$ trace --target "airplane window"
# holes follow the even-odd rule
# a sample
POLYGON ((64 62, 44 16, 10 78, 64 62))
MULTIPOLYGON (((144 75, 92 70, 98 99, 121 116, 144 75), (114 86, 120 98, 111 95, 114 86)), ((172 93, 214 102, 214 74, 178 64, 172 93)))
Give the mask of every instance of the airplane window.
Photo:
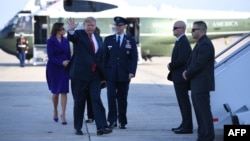
POLYGON ((32 22, 31 18, 32 20, 31 16, 22 16, 20 17, 19 17, 17 26, 16 31, 20 33, 20 32, 27 33, 31 32, 32 26, 32 22))
POLYGON ((15 17, 11 19, 8 23, 8 27, 10 25, 16 25, 18 21, 18 16, 15 16, 15 17))
POLYGON ((119 7, 118 6, 111 4, 99 2, 90 1, 86 0, 64 0, 64 8, 66 11, 75 12, 98 12, 111 9, 115 8, 119 7))
POLYGON ((0 34, 0 37, 3 38, 14 38, 14 35, 15 33, 13 29, 12 25, 9 25, 4 28, 2 30, 0 34))
POLYGON ((18 16, 17 15, 11 19, 5 27, 5 29, 4 27, 1 31, 0 37, 3 38, 14 38, 15 30, 16 27, 18 22, 18 16))

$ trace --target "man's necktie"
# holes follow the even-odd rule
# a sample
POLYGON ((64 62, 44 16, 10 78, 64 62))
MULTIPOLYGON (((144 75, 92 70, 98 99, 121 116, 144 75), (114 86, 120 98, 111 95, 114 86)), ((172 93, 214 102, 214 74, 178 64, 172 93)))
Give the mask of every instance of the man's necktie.
POLYGON ((91 45, 94 53, 95 53, 95 47, 92 37, 91 33, 89 36, 91 45))
POLYGON ((120 47, 120 36, 118 36, 117 43, 118 47, 120 47))
MULTIPOLYGON (((90 42, 94 53, 95 55, 95 47, 92 37, 91 33, 89 36, 90 42)), ((92 67, 92 68, 93 73, 96 69, 96 64, 95 61, 92 67)))

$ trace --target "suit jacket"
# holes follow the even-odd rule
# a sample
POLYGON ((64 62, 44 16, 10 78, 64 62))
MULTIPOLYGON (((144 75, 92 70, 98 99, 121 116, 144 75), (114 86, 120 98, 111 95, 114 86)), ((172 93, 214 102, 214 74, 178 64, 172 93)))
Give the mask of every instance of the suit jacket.
POLYGON ((191 85, 191 90, 195 92, 202 92, 211 91, 215 90, 214 68, 214 63, 215 61, 214 56, 215 52, 214 51, 214 47, 210 39, 205 35, 201 37, 196 44, 192 52, 192 55, 189 61, 189 63, 186 74, 187 79, 190 79, 191 85))
POLYGON ((128 78, 129 73, 136 74, 138 57, 138 53, 136 44, 135 39, 129 36, 125 35, 121 43, 121 44, 120 48, 117 44, 116 39, 116 35, 111 35, 107 37, 106 37, 104 41, 104 60, 103 58, 107 79, 107 80, 114 81, 130 81, 128 78))
POLYGON ((62 37, 62 40, 60 44, 55 36, 51 36, 47 41, 47 49, 48 59, 47 66, 50 65, 59 66, 57 67, 64 68, 64 65, 63 67, 62 62, 66 60, 70 60, 71 59, 70 44, 68 40, 66 37, 62 37))
POLYGON ((92 68, 95 62, 96 64, 96 71, 97 71, 99 75, 101 80, 105 80, 103 65, 101 61, 103 53, 103 45, 101 37, 99 35, 95 34, 94 35, 97 41, 99 47, 96 53, 93 52, 91 43, 87 33, 83 30, 76 30, 74 34, 72 35, 71 36, 68 32, 67 38, 73 43, 73 57, 70 63, 69 74, 71 78, 79 79, 85 81, 90 79, 92 73, 92 68))
POLYGON ((177 41, 176 42, 172 52, 171 61, 169 64, 171 74, 172 78, 172 81, 176 83, 180 82, 184 82, 186 81, 182 76, 183 71, 185 70, 187 66, 187 62, 191 54, 192 50, 189 42, 186 36, 184 35, 177 41))

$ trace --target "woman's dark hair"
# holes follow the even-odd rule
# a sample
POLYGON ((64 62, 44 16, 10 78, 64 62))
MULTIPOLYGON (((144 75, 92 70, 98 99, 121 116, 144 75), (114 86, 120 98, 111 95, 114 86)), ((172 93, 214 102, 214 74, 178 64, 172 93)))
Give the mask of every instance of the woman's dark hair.
POLYGON ((57 33, 59 31, 65 29, 63 28, 64 24, 65 23, 60 22, 56 22, 55 24, 54 22, 51 32, 51 36, 55 36, 57 33))

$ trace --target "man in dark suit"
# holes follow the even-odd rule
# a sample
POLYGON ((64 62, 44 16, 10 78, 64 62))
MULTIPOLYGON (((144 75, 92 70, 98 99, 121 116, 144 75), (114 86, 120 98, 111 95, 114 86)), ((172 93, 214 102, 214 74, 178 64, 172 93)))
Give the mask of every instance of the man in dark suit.
POLYGON ((215 61, 214 56, 215 52, 214 51, 214 47, 210 39, 206 36, 207 26, 204 21, 195 21, 193 24, 192 33, 192 37, 196 40, 196 44, 192 52, 192 54, 188 64, 187 70, 184 71, 183 74, 184 79, 190 80, 191 86, 191 96, 193 105, 195 112, 198 125, 198 137, 197 141, 214 141, 214 131, 213 118, 210 105, 210 92, 215 90, 214 67, 214 63, 215 61))
POLYGON ((116 17, 114 18, 116 33, 105 38, 104 43, 104 63, 107 76, 107 84, 108 106, 109 109, 108 114, 109 127, 112 129, 117 126, 117 120, 119 123, 119 129, 126 129, 127 119, 126 112, 127 114, 127 101, 129 86, 131 79, 135 76, 137 67, 138 55, 135 39, 124 34, 124 31, 126 27, 127 21, 122 17, 116 17))
POLYGON ((173 33, 176 38, 177 38, 173 50, 171 58, 171 62, 168 64, 168 68, 170 72, 171 77, 174 84, 175 91, 181 114, 182 120, 181 124, 176 128, 172 128, 172 132, 173 131, 178 134, 182 134, 193 133, 192 113, 190 100, 188 95, 189 85, 188 81, 184 80, 182 76, 183 71, 186 69, 187 61, 189 59, 192 50, 189 42, 185 34, 186 26, 186 24, 182 21, 176 21, 173 28, 173 33))
POLYGON ((103 44, 100 36, 94 33, 96 26, 96 19, 92 17, 87 17, 84 21, 84 30, 74 30, 77 26, 73 18, 69 18, 68 23, 69 28, 68 34, 68 38, 73 44, 73 50, 74 56, 70 66, 69 73, 71 80, 71 86, 74 102, 74 127, 78 136, 83 134, 81 130, 82 129, 86 98, 88 93, 90 94, 96 125, 97 131, 97 135, 108 134, 113 131, 107 127, 107 122, 106 118, 105 109, 102 103, 100 95, 101 91, 101 87, 100 83, 102 83, 105 79, 103 67, 101 60, 103 53, 103 44))
MULTIPOLYGON (((92 105, 91 98, 89 93, 88 91, 87 99, 86 103, 87 101, 87 115, 88 119, 84 121, 86 122, 84 123, 90 123, 94 122, 94 115, 92 105)), ((94 32, 96 34, 100 36, 100 30, 96 25, 96 28, 94 32)), ((102 84, 104 85, 100 85, 103 87, 105 87, 105 83, 102 84)))

